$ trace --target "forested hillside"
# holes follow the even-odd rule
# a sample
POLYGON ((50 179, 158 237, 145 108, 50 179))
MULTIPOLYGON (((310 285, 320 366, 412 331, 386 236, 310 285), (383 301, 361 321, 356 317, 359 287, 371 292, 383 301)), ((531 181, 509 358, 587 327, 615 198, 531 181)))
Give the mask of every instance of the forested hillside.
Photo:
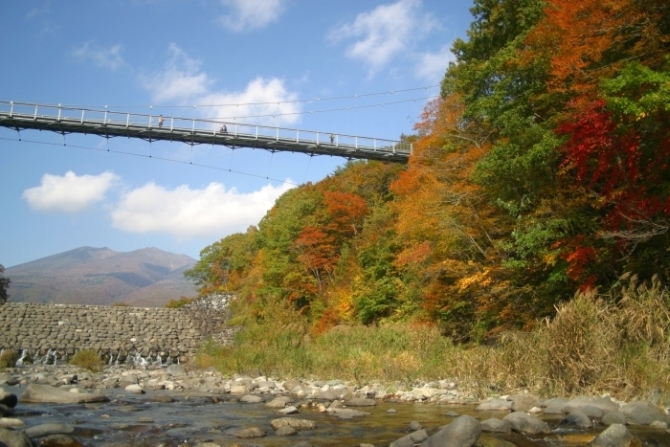
POLYGON ((413 156, 407 166, 374 162, 352 162, 317 184, 307 184, 286 193, 256 227, 227 237, 205 248, 197 265, 186 274, 200 283, 201 292, 234 291, 238 296, 238 315, 256 319, 273 318, 266 309, 284 305, 299 310, 316 335, 340 323, 377 323, 389 319, 436 325, 454 340, 482 340, 508 328, 530 329, 540 318, 553 315, 556 305, 584 289, 615 290, 622 274, 632 272, 642 280, 670 280, 670 7, 666 0, 475 0, 468 39, 454 42, 455 62, 446 67, 440 98, 427 105, 415 128, 413 156))

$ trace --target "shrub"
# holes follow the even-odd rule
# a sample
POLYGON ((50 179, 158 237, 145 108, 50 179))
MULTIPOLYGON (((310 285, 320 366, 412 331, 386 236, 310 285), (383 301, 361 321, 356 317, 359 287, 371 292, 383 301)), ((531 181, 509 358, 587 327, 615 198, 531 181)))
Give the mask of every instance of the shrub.
POLYGON ((102 370, 104 366, 103 362, 96 351, 92 349, 82 349, 75 354, 70 362, 71 364, 82 367, 94 372, 98 372, 102 370))
POLYGON ((182 297, 178 300, 172 299, 165 305, 165 308, 181 308, 189 304, 194 301, 195 301, 195 298, 192 298, 182 297))
POLYGON ((0 368, 6 368, 15 366, 16 363, 19 357, 17 352, 11 349, 9 349, 2 352, 2 355, 0 355, 0 368))

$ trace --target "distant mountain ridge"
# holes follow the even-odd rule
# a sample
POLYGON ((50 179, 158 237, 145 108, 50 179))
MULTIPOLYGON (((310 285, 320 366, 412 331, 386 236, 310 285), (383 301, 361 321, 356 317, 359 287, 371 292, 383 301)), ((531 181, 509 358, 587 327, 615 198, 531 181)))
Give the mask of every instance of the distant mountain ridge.
POLYGON ((197 294, 194 284, 183 276, 183 272, 195 264, 196 260, 186 255, 170 253, 156 248, 145 248, 129 252, 117 252, 107 248, 81 247, 76 249, 7 268, 4 274, 11 279, 9 294, 9 301, 20 302, 109 305, 115 303, 122 303, 142 307, 158 307, 163 306, 172 299, 178 299, 183 296, 192 297, 197 294))

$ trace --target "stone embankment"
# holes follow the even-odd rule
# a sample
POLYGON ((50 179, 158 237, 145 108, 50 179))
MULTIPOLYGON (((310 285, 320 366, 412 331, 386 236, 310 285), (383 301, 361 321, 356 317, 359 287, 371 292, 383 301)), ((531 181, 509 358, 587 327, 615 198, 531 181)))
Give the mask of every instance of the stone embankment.
POLYGON ((225 326, 228 316, 227 307, 229 295, 216 295, 177 309, 110 306, 20 303, 9 302, 0 306, 0 349, 12 349, 25 352, 27 358, 44 357, 48 351, 55 353, 58 359, 72 355, 79 349, 95 349, 106 361, 111 357, 119 360, 138 354, 146 356, 150 355, 187 361, 195 355, 198 345, 210 338, 225 344, 231 343, 235 330, 225 326))

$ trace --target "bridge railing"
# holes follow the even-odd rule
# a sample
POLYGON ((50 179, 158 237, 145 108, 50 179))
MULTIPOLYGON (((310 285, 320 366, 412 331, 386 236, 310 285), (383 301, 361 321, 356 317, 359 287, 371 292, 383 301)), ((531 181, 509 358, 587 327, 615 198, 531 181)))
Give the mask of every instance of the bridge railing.
POLYGON ((83 125, 97 124, 105 126, 123 126, 134 129, 145 128, 150 130, 221 134, 224 125, 227 134, 237 137, 270 139, 319 145, 330 145, 346 149, 411 154, 412 144, 398 141, 327 132, 241 123, 230 121, 165 116, 153 114, 143 114, 45 104, 28 103, 9 101, 0 101, 0 115, 12 117, 31 118, 36 121, 42 119, 61 121, 71 124, 77 122, 83 125))

